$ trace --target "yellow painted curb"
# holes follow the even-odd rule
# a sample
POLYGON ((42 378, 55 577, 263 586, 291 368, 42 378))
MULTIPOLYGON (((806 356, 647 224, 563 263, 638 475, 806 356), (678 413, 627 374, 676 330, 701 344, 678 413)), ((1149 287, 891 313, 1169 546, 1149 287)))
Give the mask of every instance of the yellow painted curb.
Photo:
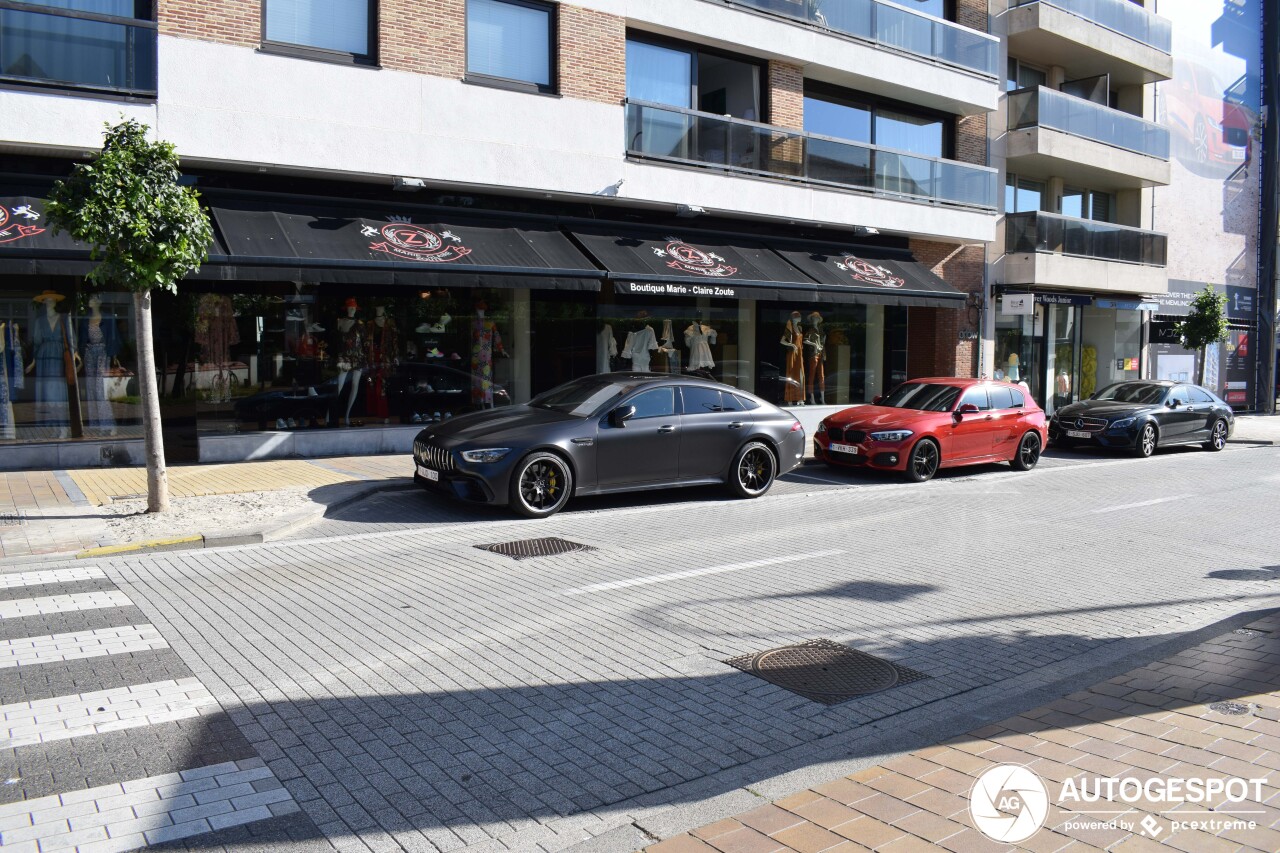
POLYGON ((136 551, 151 550, 175 546, 193 542, 201 542, 205 539, 203 535, 198 534, 191 536, 171 539, 157 540, 141 543, 98 547, 80 552, 75 556, 79 559, 116 555, 136 551))

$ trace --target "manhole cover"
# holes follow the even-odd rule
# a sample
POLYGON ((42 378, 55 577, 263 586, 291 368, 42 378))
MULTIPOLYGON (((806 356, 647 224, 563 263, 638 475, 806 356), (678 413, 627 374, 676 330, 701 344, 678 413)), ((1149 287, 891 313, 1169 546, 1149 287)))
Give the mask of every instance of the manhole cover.
POLYGON ((550 556, 574 552, 593 551, 593 547, 555 537, 549 537, 473 546, 479 549, 510 557, 516 560, 550 556))
POLYGON ((1247 714, 1251 711, 1248 704, 1236 702, 1217 702, 1209 705, 1209 709, 1216 712, 1228 715, 1238 716, 1247 714))
POLYGON ((1258 635, 1258 632, 1248 629, 1241 628, 1243 629, 1237 629, 1232 633, 1239 635, 1247 637, 1254 637, 1258 635))
POLYGON ((20 512, 14 513, 6 513, 0 514, 0 526, 14 526, 23 524, 25 520, 24 515, 20 512))
POLYGON ((900 684, 923 679, 923 674, 828 640, 815 640, 730 659, 727 664, 806 698, 826 704, 835 704, 855 697, 885 690, 900 684))

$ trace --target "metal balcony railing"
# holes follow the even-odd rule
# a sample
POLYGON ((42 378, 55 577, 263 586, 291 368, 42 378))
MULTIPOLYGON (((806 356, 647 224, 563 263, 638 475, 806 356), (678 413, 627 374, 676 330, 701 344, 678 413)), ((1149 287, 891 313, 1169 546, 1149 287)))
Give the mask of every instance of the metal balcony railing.
POLYGON ((1127 0, 1010 0, 1010 8, 1040 3, 1055 7, 1118 33, 1167 54, 1171 53, 1172 37, 1172 28, 1170 20, 1159 17, 1127 0))
POLYGON ((990 35, 947 21, 877 0, 730 0, 735 3, 819 26, 840 33, 855 36, 906 52, 968 69, 990 77, 999 76, 999 41, 990 35))
POLYGON ((0 0, 0 80, 26 84, 153 96, 157 89, 157 26, 154 21, 68 8, 53 8, 5 0, 0 0))
POLYGON ((1005 215, 1006 253, 1052 253, 1102 260, 1165 267, 1167 258, 1167 235, 1109 223, 1064 216, 1045 212, 1025 212, 1005 215))
POLYGON ((991 168, 929 157, 742 120, 641 101, 626 102, 626 150, 629 155, 758 175, 789 178, 811 183, 993 210, 997 199, 997 172, 991 168))
POLYGON ((1170 136, 1167 128, 1124 112, 1084 99, 1043 87, 1010 92, 1007 99, 1008 130, 1038 126, 1047 127, 1116 147, 1164 160, 1170 157, 1170 136))

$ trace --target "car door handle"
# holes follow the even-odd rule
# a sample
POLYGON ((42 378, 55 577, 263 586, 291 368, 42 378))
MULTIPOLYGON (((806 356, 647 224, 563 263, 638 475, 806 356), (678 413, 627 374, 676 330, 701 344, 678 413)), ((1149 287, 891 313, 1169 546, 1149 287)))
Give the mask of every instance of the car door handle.
POLYGON ((984 419, 984 420, 989 421, 994 419, 994 416, 990 415, 987 415, 984 419))
POLYGON ((676 431, 677 427, 673 425, 664 425, 659 428, 658 432, 661 434, 665 434, 672 433, 676 431))
POLYGON ((744 422, 733 422, 728 425, 728 428, 733 429, 740 429, 744 426, 744 422))

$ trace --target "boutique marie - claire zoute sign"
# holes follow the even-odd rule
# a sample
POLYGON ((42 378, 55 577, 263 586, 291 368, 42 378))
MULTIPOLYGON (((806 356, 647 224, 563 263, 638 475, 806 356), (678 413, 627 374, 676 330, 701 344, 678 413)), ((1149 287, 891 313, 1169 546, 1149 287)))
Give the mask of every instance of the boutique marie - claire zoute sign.
POLYGON ((718 284, 712 285, 673 283, 618 282, 621 292, 634 295, 689 296, 703 296, 733 298, 744 295, 746 288, 718 284))
POLYGON ((370 250, 386 254, 395 258, 430 263, 447 263, 456 261, 470 254, 473 250, 463 245, 460 237, 447 230, 438 233, 424 226, 412 224, 408 218, 388 217, 388 222, 380 226, 364 225, 360 231, 363 236, 375 240, 368 245, 370 250))

